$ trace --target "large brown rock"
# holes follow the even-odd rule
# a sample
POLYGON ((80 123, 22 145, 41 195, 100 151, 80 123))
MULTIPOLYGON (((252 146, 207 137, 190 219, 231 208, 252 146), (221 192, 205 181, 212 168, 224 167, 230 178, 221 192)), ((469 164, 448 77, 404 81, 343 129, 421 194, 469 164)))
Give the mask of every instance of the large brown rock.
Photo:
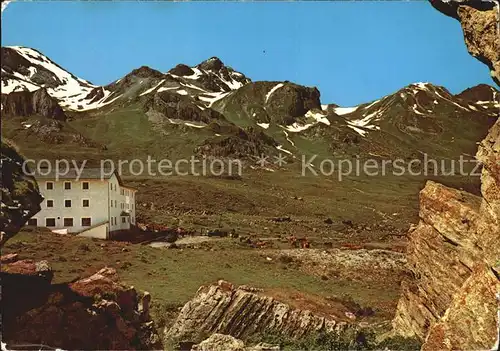
POLYGON ((492 78, 500 85, 500 27, 498 23, 498 1, 460 0, 430 0, 431 4, 437 9, 443 13, 459 20, 461 24, 464 35, 464 39, 469 53, 484 63, 487 64, 491 71, 492 78))
POLYGON ((403 292, 393 324, 396 330, 401 334, 408 336, 416 335, 423 340, 430 325, 434 323, 443 315, 450 304, 454 294, 460 289, 464 282, 470 275, 475 262, 480 258, 481 253, 473 249, 478 240, 475 234, 479 217, 481 202, 479 197, 446 187, 440 184, 429 181, 420 194, 420 215, 421 221, 415 230, 410 233, 409 242, 407 253, 408 267, 413 275, 412 279, 405 281, 402 286, 403 292))
POLYGON ((151 320, 145 317, 148 313, 143 304, 140 310, 138 293, 134 288, 119 284, 115 269, 104 268, 93 275, 68 284, 51 284, 50 280, 40 276, 38 266, 44 264, 21 260, 7 265, 2 265, 2 338, 9 349, 21 344, 45 345, 70 350, 80 350, 103 349, 110 350, 139 350, 162 349, 160 339, 151 320))
MULTIPOLYGON (((427 350, 441 349, 446 350, 458 349, 477 350, 492 349, 496 343, 498 348, 499 326, 498 306, 495 295, 500 294, 500 280, 496 266, 500 259, 500 119, 490 130, 488 136, 481 142, 476 158, 483 164, 481 198, 431 182, 421 192, 420 207, 420 224, 410 235, 408 254, 409 269, 413 277, 402 282, 402 294, 393 324, 395 331, 404 335, 415 335, 426 341, 423 348, 427 350)), ((495 82, 500 83, 500 22, 499 7, 489 2, 431 0, 432 5, 447 15, 460 19, 469 52, 490 66, 495 82)))
MULTIPOLYGON (((404 281, 402 285, 402 294, 393 324, 396 331, 400 334, 407 336, 415 335, 424 340, 429 331, 437 322, 441 323, 441 328, 447 328, 447 334, 460 333, 460 328, 465 328, 467 320, 448 326, 450 318, 442 320, 452 305, 455 310, 463 308, 455 314, 474 315, 478 310, 471 310, 472 304, 457 305, 457 295, 463 294, 464 285, 478 266, 492 267, 500 258, 500 216, 498 183, 500 179, 497 168, 498 158, 496 149, 498 141, 498 123, 483 142, 477 157, 484 163, 482 188, 483 198, 429 181, 420 193, 420 222, 416 229, 410 233, 407 257, 409 269, 412 273, 412 278, 404 281)), ((470 343, 466 349, 476 349, 476 345, 489 342, 487 339, 470 339, 470 343)), ((487 332, 496 331, 497 325, 491 320, 487 332)), ((490 313, 496 310, 493 305, 484 305, 494 308, 490 313)), ((465 337, 461 344, 467 345, 465 337)))
POLYGON ((500 282, 488 265, 478 265, 460 290, 455 296, 452 303, 441 320, 432 327, 422 348, 424 351, 442 350, 491 350, 500 336, 497 327, 497 316, 500 305, 496 295, 500 290, 500 282))
POLYGON ((469 53, 483 62, 487 64, 490 68, 492 77, 500 84, 499 78, 500 76, 500 33, 498 23, 498 10, 494 8, 490 10, 481 10, 471 6, 463 5, 458 7, 457 14, 463 29, 465 42, 467 46, 469 53))
POLYGON ((199 289, 193 299, 185 304, 171 328, 164 330, 166 338, 180 342, 200 342, 208 335, 215 333, 227 334, 240 339, 245 340, 251 336, 262 334, 274 334, 297 339, 307 335, 322 332, 335 336, 344 336, 354 341, 358 329, 357 325, 318 316, 309 311, 295 309, 270 297, 261 295, 239 288, 235 288, 229 283, 221 281, 217 285, 203 286, 199 289))
POLYGON ((0 189, 1 200, 0 217, 0 248, 10 238, 15 235, 26 222, 30 218, 40 210, 40 203, 44 200, 40 193, 36 182, 33 177, 26 175, 22 168, 24 160, 13 147, 2 140, 1 145, 0 189))
POLYGON ((215 333, 205 340, 191 348, 191 351, 279 351, 280 349, 279 345, 275 345, 264 343, 260 343, 256 345, 246 347, 243 341, 228 335, 215 333))
POLYGON ((192 348, 192 351, 245 351, 244 342, 229 335, 215 333, 208 338, 192 348))
POLYGON ((476 158, 483 164, 482 181, 482 187, 481 189, 484 199, 481 206, 481 215, 483 219, 480 224, 479 229, 479 235, 482 240, 482 247, 489 249, 485 251, 487 263, 493 264, 500 259, 500 245, 498 244, 500 237, 500 207, 500 119, 491 129, 489 134, 480 144, 476 158), (497 233, 497 235, 491 235, 491 233, 497 233))

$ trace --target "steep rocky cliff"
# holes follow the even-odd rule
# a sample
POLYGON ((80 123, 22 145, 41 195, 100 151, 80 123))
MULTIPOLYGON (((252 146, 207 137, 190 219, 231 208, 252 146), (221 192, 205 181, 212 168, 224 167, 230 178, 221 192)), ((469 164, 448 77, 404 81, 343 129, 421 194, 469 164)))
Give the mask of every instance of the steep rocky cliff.
POLYGON ((29 116, 36 115, 59 120, 65 120, 66 116, 59 104, 57 100, 49 95, 46 89, 41 88, 33 92, 26 91, 14 92, 7 94, 2 94, 2 114, 6 116, 29 116))
POLYGON ((40 210, 40 204, 43 200, 42 196, 40 195, 36 181, 32 177, 28 176, 23 172, 22 165, 24 161, 12 146, 6 143, 2 140, 1 144, 0 185, 1 202, 0 215, 0 248, 10 238, 15 235, 24 224, 30 218, 40 210))
POLYGON ((235 288, 229 282, 219 281, 218 285, 203 286, 198 290, 194 298, 183 307, 172 327, 165 331, 165 338, 182 342, 200 342, 208 336, 214 333, 228 334, 244 340, 252 336, 269 333, 292 338, 298 338, 315 333, 323 332, 330 335, 355 340, 359 329, 357 325, 320 316, 304 310, 297 310, 270 297, 261 295, 256 291, 243 287, 235 288))
MULTIPOLYGON (((481 142, 476 157, 483 164, 481 198, 431 182, 422 190, 420 198, 420 223, 410 234, 410 242, 408 250, 408 264, 413 276, 402 283, 403 293, 393 325, 398 334, 415 335, 426 341, 422 349, 491 349, 498 340, 498 305, 495 295, 500 292, 500 277, 497 266, 500 259, 500 143, 500 120, 491 129, 486 139, 481 142)), ((500 82, 499 60, 500 44, 498 8, 484 2, 431 0, 432 5, 445 13, 460 20, 469 52, 490 66, 496 82, 500 82)))
POLYGON ((443 317, 431 329, 423 347, 425 351, 458 349, 463 350, 471 350, 498 349, 498 343, 496 349, 494 341, 499 337, 498 330, 493 327, 497 322, 497 315, 498 303, 495 298, 500 288, 498 278, 488 266, 479 264, 475 267, 473 272, 456 295, 443 317))
POLYGON ((443 13, 460 21, 464 35, 464 39, 469 53, 485 64, 490 68, 492 77, 500 86, 500 46, 499 42, 500 32, 498 21, 498 7, 498 0, 430 0, 431 4, 437 9, 443 13))
MULTIPOLYGON (((420 194, 420 223, 410 234, 410 241, 407 254, 410 269, 414 278, 403 282, 403 296, 399 303, 394 325, 399 332, 408 336, 415 334, 424 340, 430 327, 443 316, 464 284, 471 276, 477 265, 498 255, 498 245, 491 241, 499 239, 498 228, 481 229, 492 222, 486 221, 481 212, 484 200, 479 197, 429 181, 420 194)), ((495 314, 495 310, 490 311, 495 314)))
POLYGON ((150 294, 144 293, 140 297, 134 288, 122 285, 117 282, 116 270, 105 267, 93 275, 68 284, 51 284, 52 273, 45 262, 35 262, 28 260, 19 260, 9 257, 9 261, 15 261, 6 264, 2 256, 2 297, 1 301, 2 313, 2 341, 6 343, 7 349, 34 349, 41 346, 71 350, 82 350, 101 349, 105 350, 162 349, 159 337, 149 316, 150 294))

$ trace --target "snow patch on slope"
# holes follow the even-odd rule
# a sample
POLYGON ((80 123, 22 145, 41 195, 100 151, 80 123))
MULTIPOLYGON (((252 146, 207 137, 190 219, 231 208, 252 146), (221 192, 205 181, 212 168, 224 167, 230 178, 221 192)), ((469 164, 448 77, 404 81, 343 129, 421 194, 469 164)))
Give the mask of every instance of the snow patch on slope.
POLYGON ((164 78, 163 80, 162 80, 155 86, 147 90, 140 94, 140 96, 143 96, 152 92, 156 90, 165 80, 164 78))
POLYGON ((333 109, 336 114, 339 115, 343 115, 351 113, 355 111, 360 107, 358 106, 354 106, 356 107, 337 107, 333 109))
POLYGON ((35 85, 31 83, 24 81, 15 80, 11 79, 5 79, 7 80, 2 80, 1 85, 1 90, 2 94, 9 94, 13 92, 25 91, 29 91, 31 92, 40 89, 40 86, 35 85))
POLYGON ((352 129, 362 136, 363 138, 367 133, 367 131, 355 126, 348 123, 348 127, 352 129))
POLYGON ((289 138, 289 134, 285 131, 283 131, 284 135, 285 135, 286 139, 291 145, 295 147, 295 143, 289 138))
POLYGON ((286 149, 284 149, 282 145, 278 145, 277 147, 276 145, 276 149, 282 152, 286 153, 290 155, 293 155, 292 152, 286 149))
POLYGON ((205 93, 202 95, 198 96, 199 99, 203 101, 208 103, 208 107, 210 107, 217 101, 223 98, 229 94, 231 93, 229 92, 218 92, 214 93, 205 93))
POLYGON ((174 90, 179 88, 177 87, 160 87, 157 92, 160 92, 170 90, 174 90))
POLYGON ((317 123, 301 124, 300 124, 296 122, 291 125, 284 127, 287 131, 292 132, 300 132, 308 129, 316 124, 317 123))
POLYGON ((224 83, 232 90, 236 90, 242 87, 244 84, 232 79, 230 80, 226 80, 224 77, 220 76, 219 75, 219 79, 224 83))
POLYGON ((316 122, 321 123, 328 125, 330 125, 330 122, 327 117, 323 113, 308 111, 304 117, 313 118, 316 122))
POLYGON ((18 46, 7 47, 14 50, 21 56, 29 62, 32 66, 28 67, 29 75, 24 76, 15 71, 12 75, 20 79, 18 80, 8 79, 2 82, 2 93, 8 93, 25 90, 34 91, 40 88, 45 87, 50 95, 58 100, 63 107, 70 110, 80 111, 98 108, 106 105, 116 100, 116 98, 109 101, 105 101, 110 97, 111 92, 103 88, 104 97, 97 101, 91 102, 92 99, 86 99, 92 90, 99 87, 85 80, 76 77, 62 68, 45 56, 34 49, 18 46), (37 73, 38 69, 37 67, 42 68, 52 73, 57 80, 58 85, 53 88, 32 83, 27 81, 37 73))
POLYGON ((203 75, 203 72, 197 68, 195 67, 191 67, 191 70, 195 71, 193 72, 195 73, 189 76, 184 76, 184 78, 193 80, 197 80, 199 77, 203 75))
POLYGON ((284 86, 284 84, 282 83, 280 83, 275 86, 267 93, 265 102, 267 103, 269 99, 274 92, 280 88, 284 86))

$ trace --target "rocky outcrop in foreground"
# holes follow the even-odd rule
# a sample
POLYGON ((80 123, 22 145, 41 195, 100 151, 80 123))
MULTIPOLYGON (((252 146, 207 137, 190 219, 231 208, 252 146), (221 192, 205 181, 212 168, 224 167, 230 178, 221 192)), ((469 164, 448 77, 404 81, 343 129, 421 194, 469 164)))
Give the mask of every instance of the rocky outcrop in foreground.
POLYGON ((478 265, 459 291, 455 296, 450 306, 442 318, 431 329, 422 350, 426 351, 455 349, 464 350, 471 350, 498 349, 498 342, 499 334, 497 329, 493 327, 497 322, 497 313, 492 313, 500 308, 500 301, 496 301, 496 295, 500 288, 500 283, 492 270, 487 265, 478 265), (494 340, 498 340, 495 348, 494 340), (485 340, 490 342, 485 344, 485 340))
POLYGON ((254 346, 248 346, 246 347, 244 342, 229 335, 215 333, 205 340, 198 344, 193 346, 191 350, 194 351, 279 351, 280 347, 277 345, 273 345, 265 343, 260 343, 254 346))
POLYGON ((333 337, 346 338, 354 341, 359 329, 357 325, 325 318, 315 315, 310 311, 294 309, 270 297, 257 294, 244 287, 236 288, 227 282, 219 281, 218 285, 204 286, 200 287, 193 299, 185 304, 172 327, 165 330, 165 336, 167 340, 174 340, 178 342, 189 342, 200 343, 206 336, 216 333, 227 334, 240 339, 245 340, 250 337, 265 334, 273 334, 295 339, 316 333, 324 333, 333 337))
POLYGON ((15 349, 29 344, 33 348, 40 345, 67 350, 130 350, 137 349, 141 350, 162 349, 159 337, 149 316, 150 294, 145 292, 141 297, 134 288, 121 285, 117 281, 116 271, 111 268, 104 268, 93 275, 68 284, 51 284, 52 275, 46 262, 34 262, 30 260, 17 260, 17 257, 2 258, 2 298, 1 303, 2 313, 3 341, 8 349, 15 349))
POLYGON ((37 115, 58 120, 66 120, 66 116, 59 104, 57 100, 49 95, 46 89, 41 88, 33 92, 26 91, 14 92, 7 94, 2 94, 1 98, 3 107, 2 114, 6 116, 30 116, 37 115))
POLYGON ((477 157, 484 165, 482 176, 482 198, 429 181, 420 194, 420 223, 410 235, 407 257, 409 269, 414 276, 402 282, 402 295, 393 324, 396 331, 406 336, 417 335, 422 341, 427 339, 431 346, 423 346, 429 350, 440 343, 440 349, 491 349, 498 337, 498 325, 497 304, 495 294, 500 292, 500 272, 496 267, 500 261, 500 171, 499 162, 500 138, 500 122, 491 129, 489 136, 481 144, 477 157))
POLYGON ((437 9, 443 13, 460 21, 464 35, 465 43, 470 54, 490 67, 492 77, 500 86, 500 27, 498 24, 498 10, 496 7, 499 1, 477 0, 430 0, 431 4, 437 9))
MULTIPOLYGON (((482 215, 482 210, 487 204, 479 197, 429 181, 420 194, 420 215, 421 221, 411 234, 407 253, 409 268, 414 278, 403 282, 403 294, 399 303, 394 325, 399 332, 408 336, 415 335, 424 340, 431 325, 435 324, 447 311, 456 298, 455 294, 460 294, 466 281, 470 278, 478 265, 484 267, 484 261, 494 265, 495 257, 499 257, 500 247, 493 242, 500 240, 500 229, 482 215)), ((494 320, 497 311, 493 308, 489 313, 494 320)), ((496 331, 496 323, 490 325, 491 332, 496 331)), ((493 273, 483 269, 479 271, 487 275, 493 273)), ((491 301, 496 303, 494 294, 491 301)), ((483 347, 492 346, 487 343, 483 347)))
MULTIPOLYGON (((403 292, 393 324, 396 332, 405 335, 415 335, 425 342, 422 349, 429 350, 439 349, 444 350, 460 349, 475 350, 493 349, 494 345, 498 348, 499 329, 498 304, 495 296, 500 293, 500 274, 498 266, 500 262, 500 173, 500 119, 491 129, 486 139, 481 142, 476 158, 483 164, 481 198, 431 182, 422 190, 420 200, 420 224, 411 234, 408 252, 408 264, 413 276, 402 283, 403 292)), ((491 3, 466 1, 451 1, 431 0, 432 4, 441 11, 460 20, 469 52, 490 66, 496 81, 500 83, 499 57, 500 37, 498 31, 498 13, 491 3)))
POLYGON ((39 192, 35 178, 25 175, 22 169, 23 159, 12 146, 2 141, 1 146, 0 183, 1 206, 0 211, 0 248, 10 238, 15 235, 28 219, 40 211, 40 203, 44 200, 39 192))

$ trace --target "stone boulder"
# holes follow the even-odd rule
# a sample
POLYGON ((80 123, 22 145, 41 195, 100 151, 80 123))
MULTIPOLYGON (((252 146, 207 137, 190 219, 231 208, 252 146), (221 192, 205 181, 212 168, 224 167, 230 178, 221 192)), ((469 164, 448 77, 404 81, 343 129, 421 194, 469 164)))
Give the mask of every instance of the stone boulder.
POLYGON ((435 324, 431 328, 422 349, 426 351, 441 350, 490 350, 500 336, 497 324, 497 314, 500 309, 500 300, 497 301, 497 295, 500 291, 500 282, 488 265, 478 265, 454 297, 450 306, 442 318, 435 324))
POLYGON ((208 335, 216 333, 227 334, 240 339, 245 340, 252 336, 256 336, 269 333, 297 339, 316 333, 323 333, 333 336, 345 337, 350 340, 355 340, 359 327, 355 324, 316 315, 309 311, 295 309, 268 296, 250 292, 234 287, 228 282, 220 281, 216 284, 200 287, 193 299, 186 303, 172 326, 164 330, 166 339, 181 342, 201 342, 208 335))
POLYGON ((2 301, 3 340, 7 348, 22 344, 44 345, 67 350, 103 349, 114 350, 141 350, 162 349, 161 341, 149 316, 149 294, 145 294, 146 302, 140 301, 144 298, 133 288, 119 284, 115 269, 103 268, 92 276, 80 279, 68 284, 52 284, 49 279, 41 279, 39 273, 45 262, 36 263, 24 261, 18 261, 2 266, 2 301))
POLYGON ((492 78, 500 85, 500 26, 498 26, 498 1, 457 0, 430 0, 430 3, 437 9, 443 13, 460 21, 464 35, 465 43, 470 54, 490 67, 492 78))
POLYGON ((228 335, 215 333, 208 338, 204 340, 200 343, 192 347, 191 351, 279 351, 280 349, 279 345, 275 345, 264 343, 260 343, 253 346, 249 346, 245 347, 245 343, 241 340, 228 335))
POLYGON ((39 191, 38 186, 34 178, 26 175, 23 171, 22 167, 24 160, 10 144, 6 143, 2 139, 1 146, 1 170, 0 191, 1 197, 0 220, 0 248, 10 238, 15 235, 26 222, 30 218, 40 210, 40 203, 44 200, 39 191))
POLYGON ((192 348, 193 351, 245 351, 244 342, 229 335, 215 333, 208 338, 192 348))
MULTIPOLYGON (((425 341, 423 348, 427 350, 442 349, 446 350, 465 349, 498 349, 499 323, 498 306, 495 295, 500 292, 500 277, 497 266, 500 258, 500 140, 500 119, 490 130, 486 139, 481 142, 476 157, 483 164, 481 196, 476 196, 429 182, 420 195, 420 224, 411 232, 408 250, 408 267, 412 276, 402 282, 402 292, 393 326, 396 332, 407 336, 414 335, 425 341)), ((496 2, 482 2, 467 0, 431 0, 432 5, 444 13, 457 19, 461 22, 467 47, 470 53, 489 66, 496 82, 500 84, 500 4, 496 2)))

